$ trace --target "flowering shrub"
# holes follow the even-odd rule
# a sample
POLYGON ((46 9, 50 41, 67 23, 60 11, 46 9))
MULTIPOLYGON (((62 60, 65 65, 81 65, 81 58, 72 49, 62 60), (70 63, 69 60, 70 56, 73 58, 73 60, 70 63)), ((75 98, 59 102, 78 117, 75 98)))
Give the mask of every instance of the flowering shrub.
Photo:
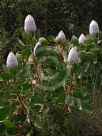
POLYGON ((80 111, 86 112, 91 115, 95 109, 95 105, 92 101, 92 96, 93 91, 97 92, 101 91, 102 85, 101 77, 102 71, 102 35, 99 31, 96 23, 90 25, 90 35, 82 36, 82 40, 77 38, 76 36, 72 36, 71 41, 67 40, 62 30, 57 37, 51 36, 45 37, 41 37, 38 31, 36 31, 36 27, 34 19, 30 15, 25 18, 25 24, 24 28, 25 32, 22 31, 22 40, 18 39, 18 44, 19 50, 14 56, 14 52, 10 52, 7 58, 7 64, 3 66, 4 71, 0 75, 0 81, 2 85, 2 88, 0 92, 0 133, 3 136, 7 135, 32 136, 59 135, 57 134, 65 135, 67 132, 71 124, 69 124, 68 117, 72 112, 76 113, 80 111))

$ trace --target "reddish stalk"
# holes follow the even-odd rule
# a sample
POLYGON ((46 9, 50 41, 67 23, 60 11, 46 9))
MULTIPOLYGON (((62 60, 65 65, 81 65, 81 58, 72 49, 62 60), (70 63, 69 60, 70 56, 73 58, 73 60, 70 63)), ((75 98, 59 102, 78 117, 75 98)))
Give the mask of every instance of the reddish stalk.
POLYGON ((73 86, 73 79, 71 77, 69 86, 65 88, 65 90, 68 96, 72 90, 73 86))
POLYGON ((20 126, 18 126, 19 131, 18 136, 22 136, 22 127, 20 126))
POLYGON ((18 95, 17 94, 17 99, 19 103, 22 107, 24 109, 25 109, 25 105, 23 101, 22 102, 22 98, 18 95))

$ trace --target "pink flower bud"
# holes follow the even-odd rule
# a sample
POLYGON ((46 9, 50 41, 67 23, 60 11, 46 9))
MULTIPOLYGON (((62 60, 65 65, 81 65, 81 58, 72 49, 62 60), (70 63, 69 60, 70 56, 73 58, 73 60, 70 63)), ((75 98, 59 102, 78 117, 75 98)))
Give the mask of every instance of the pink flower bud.
POLYGON ((81 44, 85 42, 86 38, 84 34, 81 34, 79 38, 79 44, 81 44))
POLYGON ((68 57, 68 61, 67 59, 68 63, 72 63, 77 62, 80 60, 78 56, 77 49, 77 47, 72 47, 72 48, 69 52, 68 57))
POLYGON ((24 25, 24 29, 27 34, 29 34, 31 32, 35 32, 36 30, 36 26, 34 18, 30 15, 28 15, 25 19, 24 25))
POLYGON ((89 26, 89 31, 90 35, 96 35, 94 34, 99 33, 99 28, 98 23, 94 20, 92 20, 89 26))
POLYGON ((16 57, 13 52, 10 52, 8 55, 6 65, 8 68, 14 68, 18 66, 18 61, 16 57))
POLYGON ((65 35, 63 31, 61 31, 57 34, 59 35, 56 37, 57 42, 58 40, 62 42, 66 42, 66 38, 65 35))

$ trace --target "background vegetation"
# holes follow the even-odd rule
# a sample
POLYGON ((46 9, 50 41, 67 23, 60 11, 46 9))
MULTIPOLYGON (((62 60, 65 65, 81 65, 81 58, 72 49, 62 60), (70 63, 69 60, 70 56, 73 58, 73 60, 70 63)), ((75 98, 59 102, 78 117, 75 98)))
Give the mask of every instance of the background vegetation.
MULTIPOLYGON (((1 32, 0 41, 0 66, 2 66, 2 64, 6 62, 6 58, 10 50, 17 51, 18 47, 17 37, 22 38, 21 31, 22 27, 23 29, 24 21, 26 15, 31 14, 34 18, 36 22, 37 26, 40 30, 42 36, 52 35, 52 33, 55 37, 59 31, 62 30, 65 32, 67 38, 70 39, 73 34, 77 35, 78 36, 82 33, 87 34, 88 32, 88 27, 91 20, 94 19, 97 21, 100 27, 100 30, 102 30, 102 5, 102 1, 100 0, 47 0, 42 0, 44 1, 38 0, 17 0, 19 1, 11 0, 1 0, 0 11, 1 9, 0 24, 0 34, 1 32)), ((101 136, 102 132, 102 110, 101 112, 102 104, 101 106, 102 101, 101 98, 102 94, 95 93, 95 100, 96 108, 92 118, 89 114, 81 112, 70 114, 69 117, 68 121, 69 121, 71 125, 70 125, 68 130, 69 135, 76 136, 82 135, 85 136, 101 136), (98 94, 99 96, 100 94, 100 100, 99 98, 98 94)), ((64 128, 62 128, 64 133, 64 128)))
POLYGON ((1 35, 0 39, 0 51, 1 57, 0 62, 3 62, 6 57, 8 53, 11 49, 15 51, 16 49, 15 36, 17 36, 20 28, 22 28, 24 21, 25 16, 30 13, 35 18, 37 26, 40 30, 42 35, 46 36, 51 34, 56 35, 61 30, 63 30, 67 37, 67 38, 71 38, 72 34, 74 34, 78 36, 82 33, 86 34, 88 33, 88 29, 87 27, 92 19, 95 19, 98 23, 100 27, 100 29, 102 29, 102 25, 101 27, 102 21, 102 7, 101 9, 102 1, 100 0, 51 0, 24 0, 16 0, 18 1, 12 0, 1 0, 0 8, 1 12, 0 19, 0 31, 1 35))

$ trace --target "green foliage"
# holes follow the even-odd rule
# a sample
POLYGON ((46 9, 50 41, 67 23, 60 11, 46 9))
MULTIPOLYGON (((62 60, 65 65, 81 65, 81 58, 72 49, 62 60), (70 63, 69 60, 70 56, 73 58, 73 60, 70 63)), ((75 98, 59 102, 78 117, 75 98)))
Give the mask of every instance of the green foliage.
POLYGON ((88 35, 86 36, 86 40, 83 44, 79 44, 76 36, 73 36, 71 41, 67 40, 65 44, 60 43, 56 43, 54 36, 49 36, 46 38, 40 36, 38 32, 34 35, 27 35, 22 31, 22 40, 18 38, 18 46, 19 50, 16 54, 19 64, 18 68, 14 69, 7 69, 5 65, 3 70, 0 74, 0 81, 2 85, 2 88, 0 92, 0 126, 4 129, 0 129, 0 133, 3 135, 8 134, 6 135, 20 134, 33 136, 31 135, 57 135, 60 133, 64 135, 69 133, 70 131, 74 132, 73 124, 66 122, 71 113, 77 114, 81 112, 85 113, 89 115, 92 115, 96 107, 93 102, 91 95, 94 91, 98 92, 101 91, 102 85, 101 78, 102 64, 101 60, 102 48, 102 34, 100 33, 93 37, 88 35), (65 56, 69 53, 66 52, 72 47, 77 45, 78 51, 78 55, 81 61, 76 63, 69 63, 64 61, 65 56), (36 49, 36 54, 33 53, 33 49, 37 41, 41 41, 41 45, 36 49), (30 56, 32 61, 28 61, 30 56))
POLYGON ((0 17, 1 23, 1 28, 0 32, 2 36, 0 38, 0 64, 5 64, 5 59, 9 51, 13 50, 16 54, 19 64, 18 68, 14 70, 8 70, 5 65, 1 66, 3 71, 0 74, 0 135, 4 136, 19 135, 29 136, 62 135, 81 135, 86 136, 86 131, 82 132, 85 127, 88 132, 90 131, 90 135, 102 133, 102 130, 100 126, 102 126, 101 118, 102 114, 101 96, 102 86, 102 32, 97 35, 93 37, 87 34, 85 43, 79 45, 78 38, 74 35, 78 35, 81 33, 88 33, 88 28, 89 22, 93 19, 98 20, 99 24, 101 24, 101 1, 90 0, 88 2, 84 0, 79 1, 55 0, 45 0, 43 1, 39 0, 35 1, 31 0, 27 1, 22 0, 16 1, 9 1, 1 0, 1 9, 3 12, 0 17), (35 18, 38 30, 34 37, 32 34, 28 35, 22 30, 22 26, 24 22, 24 19, 27 14, 31 14, 35 18), (78 46, 78 55, 81 61, 78 63, 72 64, 70 65, 64 62, 64 58, 67 58, 68 52, 73 46, 78 46), (62 43, 56 43, 55 36, 60 30, 64 30, 64 31, 68 38, 67 42, 63 46, 63 51, 61 47, 62 43), (36 55, 32 54, 32 49, 38 41, 41 42, 41 46, 38 47, 36 51, 36 55), (32 55, 32 62, 29 62, 29 57, 32 55), (42 37, 40 34, 41 31, 42 37), (71 41, 68 40, 71 38, 71 41), (95 130, 96 127, 97 133, 95 130))
POLYGON ((21 0, 16 1, 14 0, 1 0, 0 4, 1 4, 0 8, 3 12, 0 17, 0 24, 1 28, 0 32, 2 36, 0 38, 0 54, 1 58, 0 59, 1 63, 0 64, 6 59, 6 56, 10 50, 16 51, 17 47, 15 37, 22 37, 19 33, 20 30, 17 28, 21 28, 24 23, 24 18, 29 14, 30 14, 35 18, 37 26, 40 30, 43 36, 46 36, 50 34, 57 35, 57 33, 61 30, 63 30, 68 38, 71 38, 72 34, 79 35, 82 33, 86 34, 87 32, 88 34, 88 28, 89 22, 93 19, 97 20, 100 26, 100 30, 101 29, 102 20, 101 22, 102 14, 101 16, 102 8, 101 10, 102 1, 100 0, 97 1, 93 0, 88 1, 84 0, 72 0, 74 1, 68 0, 70 1, 64 0, 42 0, 44 1, 39 0, 35 1, 36 0, 25 0, 27 1, 21 0), (6 38, 3 33, 4 31, 6 34, 6 38))

